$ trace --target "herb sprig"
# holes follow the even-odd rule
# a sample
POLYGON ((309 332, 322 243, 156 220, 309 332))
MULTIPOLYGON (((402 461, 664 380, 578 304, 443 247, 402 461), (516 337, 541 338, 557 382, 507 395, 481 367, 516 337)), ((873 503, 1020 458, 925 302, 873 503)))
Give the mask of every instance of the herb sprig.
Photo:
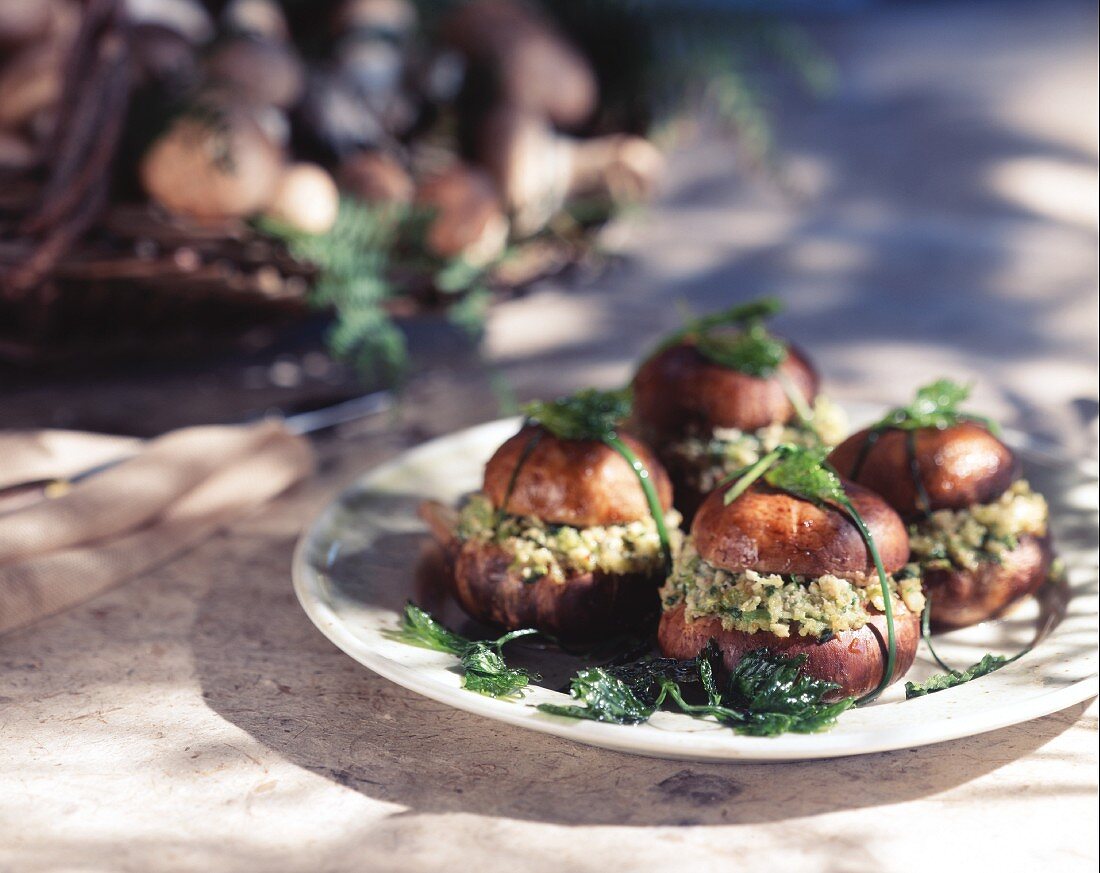
POLYGON ((521 668, 508 668, 502 654, 502 647, 514 639, 538 633, 535 629, 514 630, 493 641, 472 641, 450 630, 412 602, 405 605, 401 627, 387 634, 390 638, 400 642, 457 656, 463 672, 463 688, 493 697, 518 697, 531 681, 538 681, 540 677, 536 674, 521 668))
MULTIPOLYGON (((823 699, 840 686, 803 674, 806 654, 790 658, 761 649, 748 653, 730 673, 727 683, 720 689, 715 677, 722 655, 712 640, 698 657, 684 661, 648 656, 626 664, 582 669, 571 680, 572 705, 538 704, 538 709, 549 714, 619 724, 644 723, 665 703, 695 718, 713 718, 740 734, 771 737, 785 732, 814 733, 832 726, 839 715, 854 704, 851 697, 827 704, 823 699), (700 685, 706 702, 689 703, 682 688, 700 685)), ((539 676, 526 670, 508 667, 500 651, 504 645, 516 638, 536 633, 533 629, 515 630, 494 641, 473 642, 449 629, 410 601, 405 607, 401 628, 388 632, 389 639, 457 656, 463 670, 463 688, 494 697, 516 697, 539 676)))
POLYGON ((782 304, 778 299, 769 297, 734 306, 719 312, 688 320, 682 328, 668 336, 660 345, 662 350, 687 339, 692 339, 698 351, 711 361, 725 367, 757 377, 764 378, 772 376, 788 355, 787 343, 770 334, 765 325, 765 321, 782 311, 782 304), (736 333, 726 332, 726 328, 738 328, 736 333))
POLYGON ((937 653, 931 642, 930 617, 932 601, 930 595, 926 595, 926 602, 922 617, 921 627, 922 637, 933 658, 946 673, 933 675, 922 683, 906 682, 905 688, 907 700, 955 687, 994 672, 1004 666, 1017 660, 1030 650, 1030 646, 1011 657, 987 653, 976 663, 961 671, 950 667, 937 653))
POLYGON ((630 447, 618 436, 618 430, 623 421, 631 415, 632 397, 629 387, 610 391, 586 389, 552 402, 537 401, 526 405, 524 411, 527 421, 538 424, 559 438, 574 440, 599 440, 611 448, 627 461, 637 477, 656 527, 663 553, 666 572, 671 571, 672 559, 671 542, 659 496, 653 483, 651 473, 630 447))
POLYGON ((724 504, 728 505, 741 496, 753 483, 761 478, 772 487, 818 505, 831 504, 842 510, 856 526, 872 559, 879 579, 887 624, 887 650, 883 675, 877 687, 859 700, 860 704, 867 703, 878 697, 889 684, 895 670, 897 646, 892 600, 888 579, 876 544, 862 517, 847 495, 838 474, 825 460, 828 451, 826 447, 803 448, 790 444, 782 444, 749 467, 732 475, 725 481, 733 483, 723 496, 724 504))
POLYGON ((627 388, 602 392, 596 389, 585 389, 554 401, 535 401, 524 406, 523 411, 528 421, 536 422, 559 438, 574 440, 602 440, 609 434, 614 434, 623 421, 631 415, 632 403, 631 391, 627 388))
POLYGON ((786 732, 817 732, 833 725, 837 717, 854 703, 851 698, 825 704, 822 699, 840 686, 810 677, 801 672, 806 655, 789 658, 760 649, 747 654, 731 672, 725 687, 719 690, 715 677, 715 664, 721 656, 712 641, 699 657, 686 661, 649 658, 626 666, 584 669, 573 678, 570 695, 579 703, 567 705, 539 704, 540 711, 560 716, 623 724, 646 722, 666 701, 694 718, 711 718, 741 734, 771 737, 786 732), (683 684, 701 685, 706 697, 706 703, 688 703, 682 688, 683 684))
POLYGON ((964 421, 972 421, 982 424, 996 435, 1000 435, 1000 429, 996 422, 986 417, 960 411, 959 406, 970 396, 972 385, 958 383, 945 377, 917 389, 913 401, 906 405, 891 410, 870 429, 874 431, 897 429, 909 431, 925 428, 946 429, 964 421))
POLYGON ((772 376, 787 357, 788 353, 786 344, 769 333, 762 323, 754 322, 738 334, 702 333, 697 336, 695 343, 697 349, 704 357, 722 366, 754 377, 763 378, 772 376))
POLYGON ((716 328, 733 327, 745 328, 765 321, 781 312, 783 308, 781 301, 773 297, 765 297, 703 316, 688 319, 682 327, 665 338, 661 345, 662 349, 670 347, 689 337, 695 337, 707 333, 716 328))
POLYGON ((962 671, 956 670, 932 676, 923 683, 906 682, 905 688, 907 700, 955 687, 990 673, 994 672, 1019 657, 1019 654, 1011 658, 987 653, 981 660, 962 671))

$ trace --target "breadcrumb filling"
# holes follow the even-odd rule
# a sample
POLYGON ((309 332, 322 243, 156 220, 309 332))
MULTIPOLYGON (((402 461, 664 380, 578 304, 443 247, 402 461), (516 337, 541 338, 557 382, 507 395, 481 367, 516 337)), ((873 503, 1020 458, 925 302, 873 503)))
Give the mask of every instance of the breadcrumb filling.
MULTIPOLYGON (((577 573, 601 571, 618 574, 638 573, 663 574, 663 557, 660 539, 654 520, 650 517, 623 524, 579 528, 566 525, 549 524, 532 516, 505 515, 498 519, 498 513, 486 494, 478 492, 471 495, 460 510, 457 534, 461 541, 475 541, 497 545, 512 558, 511 568, 528 581, 549 577, 560 582, 577 573)), ((683 537, 679 529, 682 518, 674 509, 664 514, 674 555, 678 550, 683 537)))
MULTIPOLYGON (((881 613, 885 606, 877 573, 841 577, 830 574, 817 577, 765 574, 750 570, 736 572, 718 568, 701 558, 689 538, 682 548, 671 575, 660 593, 665 610, 684 604, 686 620, 717 617, 725 629, 753 633, 763 630, 782 638, 793 635, 819 637, 861 628, 869 621, 871 608, 881 613)), ((888 577, 895 613, 919 612, 925 607, 919 577, 903 576, 898 578, 888 577)))
POLYGON ((786 424, 776 423, 754 431, 745 431, 735 428, 715 428, 708 434, 688 436, 665 445, 666 454, 680 460, 680 466, 695 472, 691 485, 704 492, 712 490, 731 474, 756 462, 761 457, 781 444, 788 443, 804 447, 812 447, 820 445, 834 446, 847 435, 847 416, 837 404, 819 395, 813 403, 814 416, 812 427, 798 422, 786 424))
POLYGON ((1049 511, 1043 495, 1033 492, 1027 481, 1020 479, 992 503, 980 504, 961 510, 937 510, 925 519, 910 526, 911 559, 926 568, 976 570, 980 564, 990 562, 999 563, 1005 554, 1018 546, 1020 537, 1027 535, 1044 536, 1047 530, 1049 511))

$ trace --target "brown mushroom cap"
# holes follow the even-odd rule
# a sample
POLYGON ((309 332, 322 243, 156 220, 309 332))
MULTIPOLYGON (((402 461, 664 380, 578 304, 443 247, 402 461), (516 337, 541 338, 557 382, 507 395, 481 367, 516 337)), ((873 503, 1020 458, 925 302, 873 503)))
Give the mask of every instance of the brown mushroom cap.
POLYGON ((870 430, 862 430, 848 438, 831 453, 829 460, 841 475, 851 478, 882 495, 903 517, 912 518, 922 514, 909 451, 910 433, 914 442, 914 454, 920 481, 928 498, 929 510, 965 508, 975 504, 991 502, 1003 493, 1019 475, 1019 466, 1014 453, 983 426, 972 422, 964 422, 946 429, 924 428, 910 432, 894 429, 882 431, 873 445, 867 448, 870 430))
MULTIPOLYGON (((510 514, 533 516, 550 523, 584 527, 620 524, 650 517, 649 507, 635 472, 622 456, 599 440, 563 440, 537 426, 527 426, 501 446, 486 465, 483 488, 495 507, 500 508, 514 472, 527 445, 541 431, 541 437, 520 469, 506 508, 510 514)), ((666 512, 672 505, 672 489, 667 474, 650 450, 633 437, 620 436, 648 469, 663 508, 666 512)))
MULTIPOLYGON (((885 615, 874 613, 864 627, 854 631, 843 631, 823 643, 812 637, 793 635, 785 638, 761 631, 753 633, 724 629, 719 618, 713 616, 685 621, 683 604, 662 614, 658 632, 659 647, 666 657, 685 659, 697 656, 713 637, 721 651, 726 668, 731 669, 750 651, 765 648, 774 653, 788 657, 804 654, 808 657, 803 669, 806 675, 838 684, 840 688, 828 698, 835 699, 848 696, 861 697, 877 687, 885 668, 887 629, 885 615)), ((920 614, 905 611, 895 615, 896 662, 891 682, 896 681, 908 671, 914 661, 920 637, 920 614)))
POLYGON ((482 170, 460 164, 424 181, 416 192, 416 202, 432 209, 434 213, 426 233, 425 244, 430 251, 442 258, 462 258, 473 266, 483 266, 495 260, 504 250, 508 235, 508 224, 492 181, 482 170))
POLYGON ((206 222, 254 214, 268 204, 279 182, 283 167, 282 151, 270 140, 249 111, 234 106, 220 109, 216 122, 197 115, 181 115, 161 137, 154 142, 141 161, 139 172, 145 190, 169 211, 206 222))
MULTIPOLYGON (((633 381, 635 416, 644 427, 658 434, 677 435, 698 428, 722 427, 755 430, 777 422, 788 422, 796 414, 777 377, 761 378, 744 374, 710 361, 699 352, 689 339, 656 353, 641 365, 633 381)), ((779 370, 809 402, 817 395, 819 380, 817 374, 803 353, 792 346, 779 370)))
POLYGON ((1039 589, 1049 576, 1053 555, 1051 537, 1022 536, 1017 546, 1002 556, 999 562, 983 562, 974 571, 956 568, 924 570, 922 580, 930 601, 932 621, 939 626, 957 628, 978 623, 1000 615, 1007 607, 1039 589))
MULTIPOLYGON (((855 524, 843 511, 828 505, 820 506, 757 483, 729 505, 724 504, 724 495, 732 484, 718 488, 706 499, 696 514, 691 531, 696 549, 703 559, 720 568, 736 571, 751 569, 763 573, 815 576, 875 572, 874 564, 855 524)), ((908 536, 903 522, 882 498, 863 487, 845 482, 845 492, 865 522, 878 549, 886 572, 893 573, 905 566, 909 555, 908 536)))
POLYGON ((367 203, 379 203, 406 204, 412 201, 414 193, 414 182, 405 167, 393 157, 383 152, 364 151, 349 156, 342 161, 336 176, 341 189, 357 199, 367 203))

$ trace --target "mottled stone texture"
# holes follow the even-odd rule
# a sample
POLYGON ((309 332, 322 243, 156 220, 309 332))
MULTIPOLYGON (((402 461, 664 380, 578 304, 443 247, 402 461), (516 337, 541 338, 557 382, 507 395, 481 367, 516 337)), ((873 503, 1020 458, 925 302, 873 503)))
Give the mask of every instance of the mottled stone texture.
MULTIPOLYGON (((296 533, 341 483, 412 442, 495 416, 496 402, 484 369, 446 348, 413 385, 400 418, 363 422, 321 442, 322 468, 318 478, 185 557, 70 613, 0 640, 0 871, 395 871, 830 870, 1094 870, 1096 865, 1096 703, 986 735, 928 748, 834 761, 785 765, 685 764, 620 755, 480 720, 416 696, 364 670, 325 641, 293 601, 288 564, 296 533)), ((818 26, 844 71, 839 94, 824 103, 790 102, 778 119, 799 197, 785 197, 762 179, 734 174, 728 145, 701 141, 677 158, 664 200, 618 241, 630 261, 596 286, 551 287, 495 311, 485 354, 523 397, 624 380, 633 358, 678 318, 669 303, 682 296, 701 310, 737 295, 782 292, 792 309, 779 326, 815 354, 830 391, 844 398, 901 401, 915 384, 941 373, 978 378, 978 403, 1022 427, 1051 434, 1075 453, 1088 449, 1096 389, 1095 198, 1095 12, 1088 3, 891 5, 818 26)), ((200 378, 147 374, 112 376, 94 387, 32 384, 8 395, 0 412, 5 423, 102 424, 139 431, 236 415, 279 397, 247 394, 249 376, 215 386, 200 378)))

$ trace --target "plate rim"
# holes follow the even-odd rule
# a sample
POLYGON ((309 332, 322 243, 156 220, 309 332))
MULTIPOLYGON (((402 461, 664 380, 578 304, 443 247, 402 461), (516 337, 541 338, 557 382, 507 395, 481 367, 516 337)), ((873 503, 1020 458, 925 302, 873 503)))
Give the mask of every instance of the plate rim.
MULTIPOLYGON (((639 732, 637 727, 568 719, 541 713, 526 703, 483 696, 421 677, 419 671, 367 648, 314 592, 327 576, 309 560, 309 552, 332 515, 353 495, 369 488, 371 483, 460 438, 475 439, 481 434, 519 425, 520 417, 506 417, 468 427, 430 439, 360 473, 326 501, 303 528, 293 552, 290 574, 298 604, 322 634, 346 655, 391 682, 453 708, 521 728, 619 752, 670 759, 721 762, 788 762, 845 757, 931 745, 997 730, 1057 712, 1100 694, 1100 677, 1097 673, 1026 699, 949 717, 950 725, 934 720, 932 729, 919 716, 887 731, 875 731, 874 726, 844 733, 786 734, 779 737, 754 737, 734 734, 717 726, 684 732, 639 732), (721 738, 716 744, 698 741, 708 733, 721 738), (696 738, 692 745, 677 748, 687 736, 696 738)), ((1052 453, 1046 446, 1031 446, 1036 455, 1080 467, 1083 460, 1052 453)), ((1006 436, 1027 449, 1031 439, 1023 432, 1006 430, 1006 436)), ((873 404, 845 403, 845 409, 878 408, 873 404)), ((929 700, 931 696, 906 702, 911 706, 929 700)), ((670 713, 669 717, 686 719, 691 717, 670 713)))

